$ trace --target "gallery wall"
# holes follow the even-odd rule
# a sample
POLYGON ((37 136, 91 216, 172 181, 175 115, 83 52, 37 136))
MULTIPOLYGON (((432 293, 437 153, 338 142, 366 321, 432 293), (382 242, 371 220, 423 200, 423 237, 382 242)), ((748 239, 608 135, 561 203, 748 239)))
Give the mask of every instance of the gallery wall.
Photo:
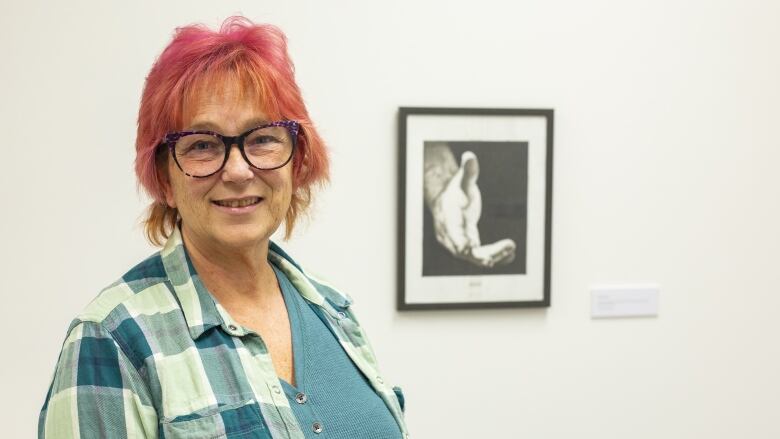
POLYGON ((139 224, 147 201, 137 189, 132 170, 135 119, 144 76, 176 26, 199 21, 214 26, 235 12, 280 26, 286 33, 308 109, 331 148, 332 183, 318 195, 311 218, 284 247, 301 263, 349 293, 376 350, 385 376, 406 391, 408 424, 414 438, 777 438, 780 428, 775 420, 780 402, 779 284, 780 164, 778 125, 780 118, 780 3, 769 1, 394 1, 104 2, 4 2, 0 8, 0 120, 3 142, 0 272, 3 282, 3 360, 0 364, 4 437, 34 437, 38 416, 68 323, 101 289, 154 249, 144 242, 139 224), (555 110, 551 308, 396 312, 397 110, 399 106, 510 108, 551 108, 555 110), (588 312, 592 285, 655 284, 661 288, 658 317, 593 320, 588 312))

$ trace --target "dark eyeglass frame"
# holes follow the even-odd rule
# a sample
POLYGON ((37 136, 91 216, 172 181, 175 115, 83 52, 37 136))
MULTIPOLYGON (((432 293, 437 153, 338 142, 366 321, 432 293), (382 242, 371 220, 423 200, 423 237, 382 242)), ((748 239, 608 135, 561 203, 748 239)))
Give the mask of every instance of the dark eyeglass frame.
POLYGON ((166 145, 177 166, 185 175, 195 178, 206 178, 218 173, 223 169, 229 157, 233 144, 236 144, 245 162, 255 169, 264 170, 272 170, 281 168, 287 165, 291 160, 294 155, 298 140, 297 138, 300 131, 300 125, 297 121, 289 120, 283 120, 281 121, 274 121, 252 128, 237 136, 227 136, 217 132, 204 130, 174 132, 166 134, 158 146, 159 147, 166 145), (193 175, 184 171, 175 154, 175 146, 178 140, 186 136, 195 134, 203 134, 212 135, 220 139, 225 146, 225 153, 222 164, 217 170, 207 175, 193 175), (292 146, 290 155, 285 162, 278 166, 270 168, 262 168, 254 165, 248 158, 245 152, 245 140, 249 135, 255 131, 270 127, 283 127, 287 129, 292 139, 292 146))

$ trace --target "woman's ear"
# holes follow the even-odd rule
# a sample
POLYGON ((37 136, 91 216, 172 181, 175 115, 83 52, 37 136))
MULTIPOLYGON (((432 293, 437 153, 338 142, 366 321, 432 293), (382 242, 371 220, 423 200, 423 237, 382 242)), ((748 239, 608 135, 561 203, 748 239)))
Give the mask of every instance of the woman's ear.
POLYGON ((177 208, 176 204, 170 185, 166 185, 165 188, 165 196, 167 205, 172 208, 177 208))
POLYGON ((176 202, 173 193, 172 186, 170 180, 170 172, 167 157, 163 156, 162 158, 158 158, 156 165, 157 173, 157 177, 161 187, 161 189, 165 197, 165 201, 168 206, 172 208, 176 208, 176 202))
POLYGON ((293 160, 293 191, 296 191, 298 187, 300 187, 304 181, 308 180, 309 173, 310 171, 304 156, 299 157, 295 157, 293 160))
POLYGON ((163 174, 161 181, 163 190, 165 195, 165 200, 168 206, 172 208, 177 208, 175 199, 173 195, 173 190, 169 180, 168 175, 167 169, 163 174))

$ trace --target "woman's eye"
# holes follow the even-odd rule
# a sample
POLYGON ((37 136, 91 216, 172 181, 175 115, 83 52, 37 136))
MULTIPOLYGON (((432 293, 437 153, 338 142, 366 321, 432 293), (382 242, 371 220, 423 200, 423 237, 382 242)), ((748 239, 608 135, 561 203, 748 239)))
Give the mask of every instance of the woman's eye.
POLYGON ((255 145, 262 145, 272 143, 277 143, 280 141, 279 140, 272 136, 264 135, 266 136, 259 136, 252 139, 251 138, 250 144, 255 145))
POLYGON ((213 144, 204 141, 200 141, 195 143, 191 146, 192 151, 193 150, 205 150, 209 149, 213 147, 213 144))
POLYGON ((178 152, 183 155, 197 155, 208 154, 210 155, 217 154, 220 149, 218 143, 209 139, 193 139, 192 143, 181 145, 181 149, 177 149, 178 152))

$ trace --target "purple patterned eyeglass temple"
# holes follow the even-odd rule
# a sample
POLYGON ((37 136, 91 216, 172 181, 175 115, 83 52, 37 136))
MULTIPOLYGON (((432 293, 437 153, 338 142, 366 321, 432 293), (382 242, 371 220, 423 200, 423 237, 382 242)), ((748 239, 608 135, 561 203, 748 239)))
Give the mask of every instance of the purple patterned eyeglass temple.
POLYGON ((300 128, 298 121, 284 120, 271 122, 255 127, 237 136, 228 136, 212 131, 185 131, 168 133, 158 146, 166 145, 178 167, 185 175, 198 178, 210 177, 220 171, 226 165, 233 144, 237 145, 244 160, 252 167, 263 170, 271 170, 283 167, 292 159, 300 128))

